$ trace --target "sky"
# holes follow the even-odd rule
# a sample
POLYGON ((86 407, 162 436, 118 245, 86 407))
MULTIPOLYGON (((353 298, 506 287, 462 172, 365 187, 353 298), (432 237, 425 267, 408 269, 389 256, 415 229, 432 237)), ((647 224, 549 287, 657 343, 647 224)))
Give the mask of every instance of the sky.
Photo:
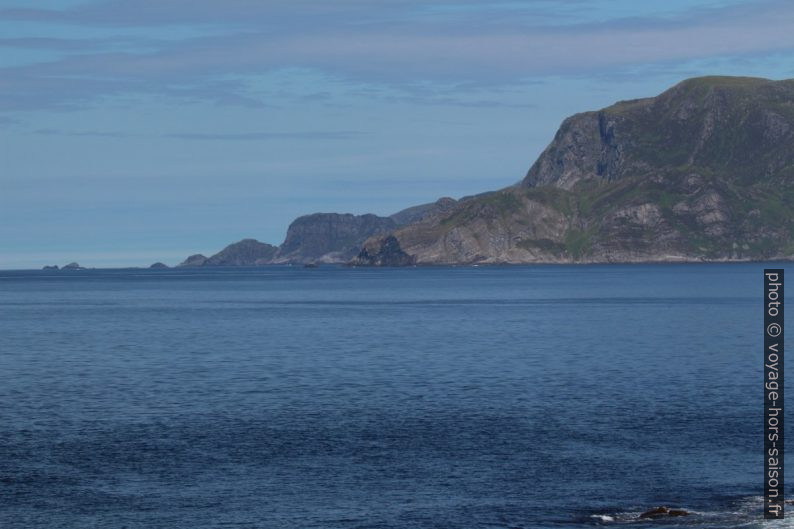
POLYGON ((209 255, 244 237, 280 245, 291 220, 306 213, 336 212, 388 214, 445 196, 459 197, 509 186, 521 179, 567 115, 608 106, 615 101, 656 95, 685 78, 703 75, 743 75, 781 79, 794 77, 794 7, 789 0, 544 0, 469 2, 454 0, 0 0, 0 269, 32 268, 75 261, 87 267, 146 266, 158 260, 174 266, 193 252, 209 255))

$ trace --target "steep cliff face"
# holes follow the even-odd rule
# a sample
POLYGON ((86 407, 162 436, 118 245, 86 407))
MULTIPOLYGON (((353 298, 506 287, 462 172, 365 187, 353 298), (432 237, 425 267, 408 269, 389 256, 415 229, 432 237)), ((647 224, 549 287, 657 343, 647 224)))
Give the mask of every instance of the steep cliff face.
POLYGON ((342 263, 346 262, 356 255, 364 241, 371 236, 384 233, 397 228, 397 223, 390 218, 370 214, 360 215, 329 213, 317 213, 300 217, 290 224, 285 239, 273 261, 277 263, 300 263, 313 262, 342 263))
POLYGON ((371 244, 365 244, 356 258, 357 262, 362 262, 372 266, 407 266, 415 264, 416 259, 402 250, 396 238, 392 234, 380 239, 373 240, 371 244))
MULTIPOLYGON (((329 213, 318 213, 300 217, 290 224, 284 243, 278 247, 252 239, 245 239, 229 245, 221 251, 209 257, 200 254, 192 255, 178 266, 183 267, 222 266, 258 266, 270 264, 293 264, 321 262, 328 263, 345 263, 355 256, 365 240, 371 236, 387 232, 398 227, 402 224, 388 217, 380 217, 372 214, 360 215, 329 213)), ((448 207, 451 199, 443 199, 436 203, 420 206, 421 213, 416 210, 400 212, 403 217, 421 218, 435 211, 441 211, 448 207)))
POLYGON ((794 251, 794 82, 747 78, 711 77, 688 80, 653 98, 621 102, 600 111, 578 114, 565 120, 553 140, 519 185, 457 203, 445 212, 424 218, 387 235, 368 240, 353 264, 390 264, 383 256, 404 253, 417 263, 437 264, 450 263, 617 262, 791 258, 794 251), (388 244, 389 252, 379 252, 378 247, 388 244))
POLYGON ((571 189, 583 182, 613 182, 626 178, 637 178, 707 169, 723 179, 747 184, 770 178, 793 176, 794 150, 791 143, 794 121, 794 80, 776 82, 757 78, 707 77, 687 80, 656 97, 618 103, 600 111, 577 114, 564 121, 551 144, 530 169, 522 184, 528 187, 549 186, 571 189))

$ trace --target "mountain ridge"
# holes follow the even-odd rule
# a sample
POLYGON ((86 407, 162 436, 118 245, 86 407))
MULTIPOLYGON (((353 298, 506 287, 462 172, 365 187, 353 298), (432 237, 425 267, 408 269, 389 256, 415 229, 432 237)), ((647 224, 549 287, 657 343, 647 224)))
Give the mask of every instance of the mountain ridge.
POLYGON ((599 110, 578 113, 564 119, 551 141, 518 184, 456 200, 448 198, 404 209, 390 216, 317 213, 301 216, 291 223, 283 243, 278 247, 247 238, 208 258, 200 254, 188 257, 180 266, 257 266, 266 264, 339 263, 367 266, 454 264, 476 264, 738 261, 794 258, 794 81, 744 77, 709 76, 684 80, 656 96, 616 102, 599 110))
POLYGON ((587 263, 756 260, 773 258, 790 259, 794 254, 794 80, 774 81, 758 78, 706 77, 685 80, 655 97, 619 102, 600 110, 580 113, 565 119, 552 140, 519 184, 463 202, 444 213, 367 240, 352 265, 424 264, 525 263, 587 263))
POLYGON ((300 216, 290 223, 283 243, 278 247, 249 238, 230 244, 219 252, 209 257, 199 254, 191 255, 177 266, 182 267, 241 266, 259 266, 271 264, 306 264, 310 263, 343 264, 348 262, 358 254, 364 241, 371 237, 423 219, 438 212, 446 211, 458 203, 455 199, 444 197, 436 201, 404 209, 387 217, 378 216, 370 213, 359 215, 348 213, 316 213, 300 216))

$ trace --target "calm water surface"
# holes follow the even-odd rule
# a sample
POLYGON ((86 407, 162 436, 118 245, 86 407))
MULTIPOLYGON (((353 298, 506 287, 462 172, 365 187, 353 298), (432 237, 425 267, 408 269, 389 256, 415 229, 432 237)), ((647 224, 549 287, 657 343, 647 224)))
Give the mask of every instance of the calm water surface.
POLYGON ((302 268, 0 272, 0 528, 408 528, 735 527, 761 527, 762 431, 762 264, 735 265, 579 266, 384 269, 302 268), (659 504, 686 508, 698 514, 669 522, 637 522, 636 513, 659 504))

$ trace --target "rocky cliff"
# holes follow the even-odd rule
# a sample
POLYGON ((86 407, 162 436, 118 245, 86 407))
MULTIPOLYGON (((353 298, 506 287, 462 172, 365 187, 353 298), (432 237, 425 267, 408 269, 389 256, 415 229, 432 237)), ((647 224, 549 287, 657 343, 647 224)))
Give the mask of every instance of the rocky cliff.
POLYGON ((388 217, 382 217, 371 214, 359 215, 331 213, 318 213, 299 217, 290 224, 284 243, 278 247, 249 238, 230 245, 210 258, 200 254, 192 255, 179 265, 183 267, 214 266, 254 266, 289 263, 294 264, 323 262, 328 263, 345 263, 358 254, 364 241, 374 235, 384 233, 410 223, 416 222, 452 208, 458 202, 446 196, 435 202, 407 208, 388 217))
POLYGON ((285 239, 272 262, 279 263, 299 263, 316 262, 339 263, 346 262, 356 256, 362 244, 368 237, 394 229, 399 225, 389 217, 381 217, 371 214, 360 215, 331 213, 317 213, 300 217, 290 224, 285 239))
POLYGON ((336 263, 345 263, 358 254, 364 242, 373 235, 383 234, 408 224, 417 222, 453 208, 458 201, 445 197, 434 202, 408 208, 400 211, 388 217, 382 217, 371 214, 358 215, 333 213, 317 213, 300 217, 290 224, 285 240, 273 260, 274 263, 311 263, 315 262, 336 263))
POLYGON ((574 115, 563 122, 553 140, 518 185, 459 202, 452 207, 386 234, 368 239, 353 263, 361 265, 404 264, 582 262, 627 262, 770 259, 794 257, 794 80, 780 81, 753 78, 709 77, 686 80, 656 97, 621 102, 601 110, 574 115))

